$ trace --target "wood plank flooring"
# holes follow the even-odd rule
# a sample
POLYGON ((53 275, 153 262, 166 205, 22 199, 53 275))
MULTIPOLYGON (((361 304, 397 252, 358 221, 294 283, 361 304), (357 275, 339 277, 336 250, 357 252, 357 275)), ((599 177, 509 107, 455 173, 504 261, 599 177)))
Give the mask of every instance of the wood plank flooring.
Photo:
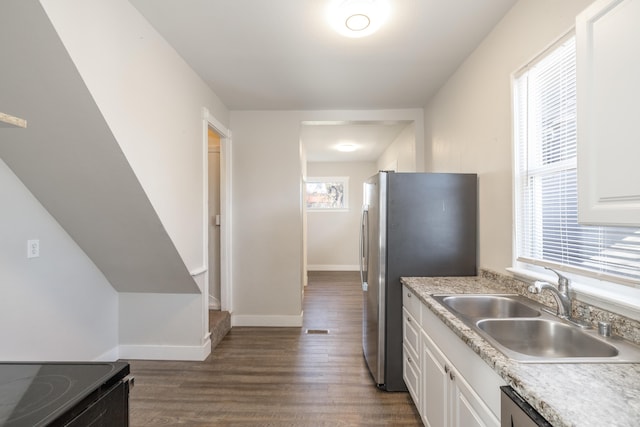
POLYGON ((363 359, 361 345, 361 293, 358 275, 352 272, 315 272, 309 274, 309 284, 304 292, 304 328, 260 328, 234 327, 204 362, 130 361, 132 373, 136 379, 130 396, 131 426, 422 426, 419 415, 408 393, 391 393, 378 390, 374 385, 363 359), (320 330, 328 328, 329 334, 305 333, 306 329, 320 330))

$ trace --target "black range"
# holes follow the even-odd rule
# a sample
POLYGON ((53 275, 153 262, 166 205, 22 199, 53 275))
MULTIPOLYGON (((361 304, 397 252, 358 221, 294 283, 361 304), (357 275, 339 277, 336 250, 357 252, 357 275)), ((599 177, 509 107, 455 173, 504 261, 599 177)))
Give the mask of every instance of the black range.
POLYGON ((132 380, 128 376, 130 372, 129 364, 125 362, 83 362, 79 363, 0 363, 0 426, 5 427, 27 426, 31 427, 42 426, 128 426, 128 396, 132 380))

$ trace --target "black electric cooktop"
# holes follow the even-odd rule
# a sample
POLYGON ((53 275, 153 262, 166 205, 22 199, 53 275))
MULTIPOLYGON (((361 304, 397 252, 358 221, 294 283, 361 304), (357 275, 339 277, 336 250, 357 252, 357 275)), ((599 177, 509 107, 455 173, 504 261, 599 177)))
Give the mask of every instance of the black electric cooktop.
POLYGON ((31 426, 46 426, 103 386, 112 384, 129 374, 129 364, 122 362, 111 362, 109 363, 0 363, 0 426, 4 427, 31 426))

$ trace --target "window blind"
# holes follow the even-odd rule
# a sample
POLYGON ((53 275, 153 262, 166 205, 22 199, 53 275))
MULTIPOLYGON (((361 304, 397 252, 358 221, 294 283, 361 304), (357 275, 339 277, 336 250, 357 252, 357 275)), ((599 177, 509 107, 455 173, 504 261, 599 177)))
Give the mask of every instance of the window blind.
POLYGON ((556 45, 518 73, 514 82, 514 111, 516 191, 516 259, 521 262, 564 269, 585 275, 628 284, 640 285, 640 228, 583 226, 577 223, 577 131, 576 108, 576 60, 575 37, 571 36, 556 45))

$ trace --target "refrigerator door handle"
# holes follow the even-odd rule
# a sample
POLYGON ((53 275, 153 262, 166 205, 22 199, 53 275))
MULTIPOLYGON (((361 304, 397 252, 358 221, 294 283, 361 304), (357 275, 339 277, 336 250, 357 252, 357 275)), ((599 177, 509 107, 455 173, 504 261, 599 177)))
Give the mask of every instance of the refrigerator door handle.
POLYGON ((361 281, 363 289, 366 291, 368 286, 367 283, 368 278, 367 273, 365 269, 368 265, 368 205, 364 205, 361 216, 360 233, 360 243, 359 247, 360 257, 359 255, 361 281))

